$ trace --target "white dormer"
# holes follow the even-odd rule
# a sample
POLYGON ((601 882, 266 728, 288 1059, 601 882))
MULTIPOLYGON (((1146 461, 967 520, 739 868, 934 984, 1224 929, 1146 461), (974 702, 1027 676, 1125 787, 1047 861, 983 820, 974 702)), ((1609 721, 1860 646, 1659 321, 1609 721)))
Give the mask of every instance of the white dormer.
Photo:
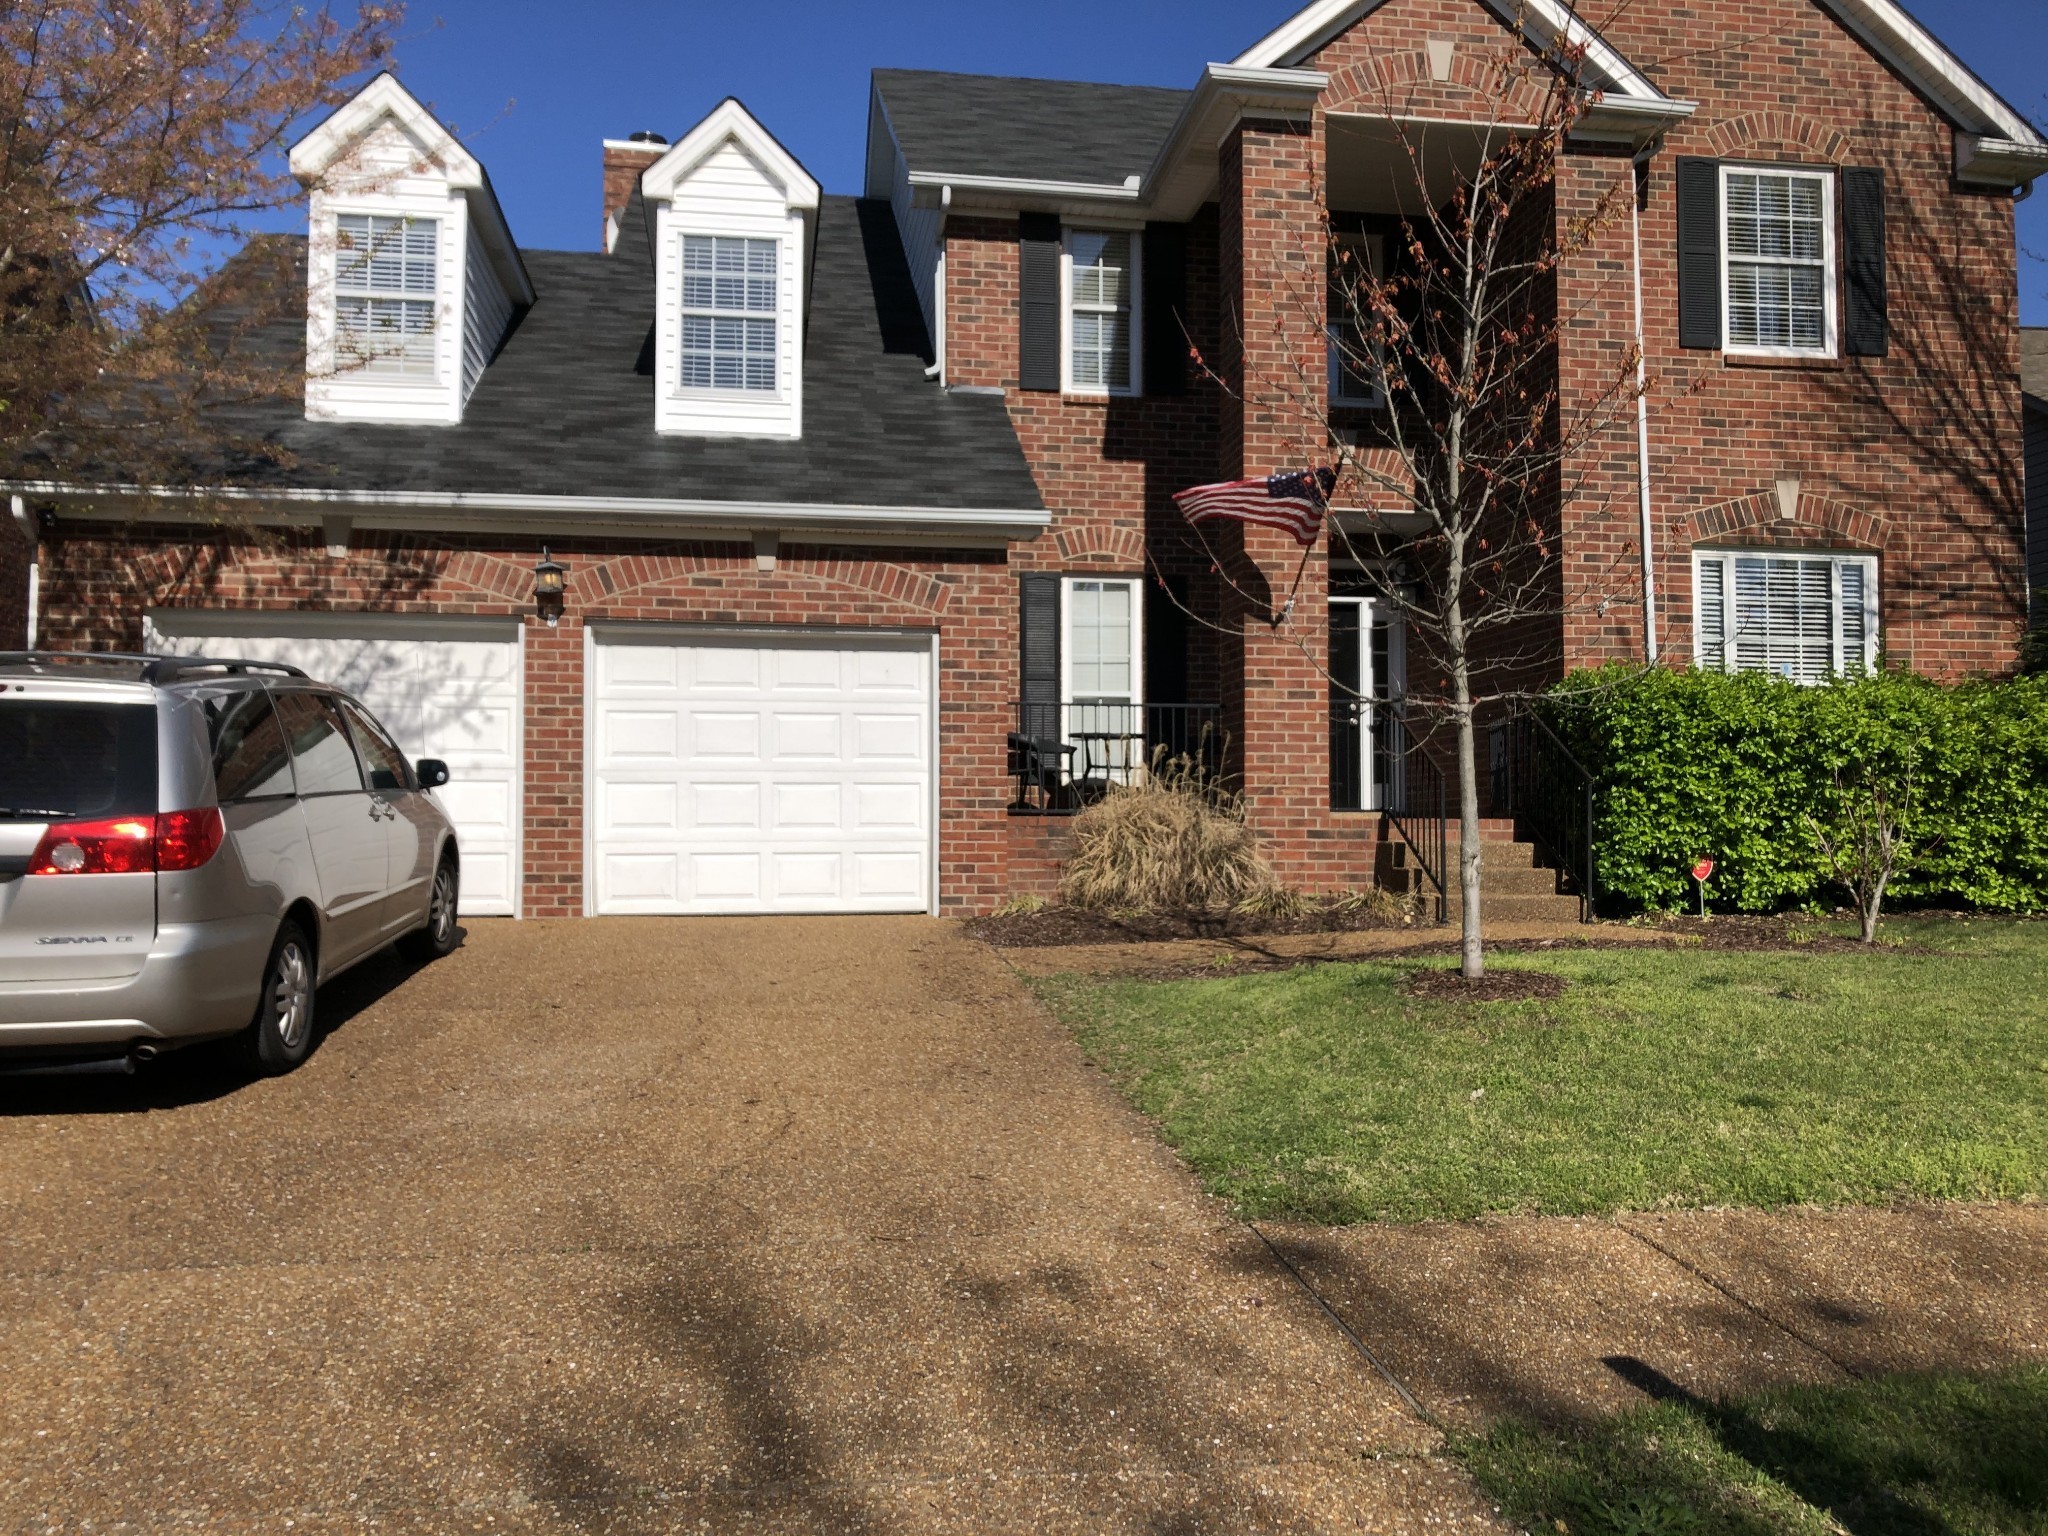
POLYGON ((290 169, 310 190, 306 415, 311 419, 396 423, 455 424, 517 311, 533 303, 533 290, 483 167, 392 75, 382 74, 290 150, 290 169))
POLYGON ((789 438, 802 436, 803 316, 820 188, 804 169, 736 100, 728 99, 643 173, 640 185, 651 215, 656 263, 656 428, 664 433, 789 438))

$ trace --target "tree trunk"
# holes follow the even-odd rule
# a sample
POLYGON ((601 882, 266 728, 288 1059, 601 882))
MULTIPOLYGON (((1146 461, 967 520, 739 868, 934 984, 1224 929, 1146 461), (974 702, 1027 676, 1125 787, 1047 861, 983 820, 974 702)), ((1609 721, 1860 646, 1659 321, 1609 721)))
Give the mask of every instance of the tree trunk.
POLYGON ((1481 916, 1481 851, 1474 715, 1464 657, 1460 654, 1454 662, 1460 840, 1459 854, 1462 976, 1476 980, 1484 974, 1481 916))

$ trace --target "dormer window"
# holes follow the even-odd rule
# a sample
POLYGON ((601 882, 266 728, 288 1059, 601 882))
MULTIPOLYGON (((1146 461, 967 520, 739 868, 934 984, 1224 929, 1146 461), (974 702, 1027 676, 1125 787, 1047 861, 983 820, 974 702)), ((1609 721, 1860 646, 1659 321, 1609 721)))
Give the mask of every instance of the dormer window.
POLYGON ((438 275, 438 220, 423 218, 342 213, 336 218, 335 325, 338 371, 361 369, 376 373, 433 379, 436 373, 434 312, 438 275))
POLYGON ((779 307, 779 240, 685 234, 682 241, 683 294, 680 387, 687 390, 758 391, 772 394, 777 388, 777 315, 779 307))

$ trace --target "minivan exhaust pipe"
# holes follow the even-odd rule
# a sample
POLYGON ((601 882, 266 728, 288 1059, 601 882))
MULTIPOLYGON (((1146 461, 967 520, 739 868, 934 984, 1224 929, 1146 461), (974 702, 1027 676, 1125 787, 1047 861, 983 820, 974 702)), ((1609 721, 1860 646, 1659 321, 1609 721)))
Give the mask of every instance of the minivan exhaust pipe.
POLYGON ((155 1061, 164 1054, 164 1047, 152 1042, 142 1041, 132 1045, 129 1054, 131 1062, 138 1065, 155 1061))

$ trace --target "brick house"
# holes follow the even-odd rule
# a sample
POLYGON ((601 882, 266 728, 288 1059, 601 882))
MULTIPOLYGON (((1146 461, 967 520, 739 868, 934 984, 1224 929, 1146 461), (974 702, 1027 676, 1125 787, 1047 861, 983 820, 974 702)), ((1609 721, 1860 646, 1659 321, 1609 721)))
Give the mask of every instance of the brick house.
MULTIPOLYGON (((1549 509, 1564 566, 1634 571, 1631 583, 1545 621, 1542 672, 1643 653, 1649 592, 1665 660, 1813 676, 1885 658, 1942 677, 2000 673, 2015 664, 2025 608, 2013 194, 2048 169, 2048 144, 1890 0, 1748 0, 1628 9, 1597 37, 1556 0, 1320 0, 1185 91, 882 70, 873 75, 863 196, 832 196, 735 100, 671 143, 651 133, 604 143, 601 251, 522 251, 478 162, 387 76, 293 149, 309 192, 304 329, 276 339, 307 360, 305 406, 259 424, 291 457, 190 498, 113 486, 13 482, 36 533, 39 644, 198 649, 292 659, 358 690, 416 752, 450 760, 470 912, 515 914, 898 910, 971 913, 1056 882, 1072 785, 1112 778, 1149 747, 1223 738, 1284 878, 1313 890, 1368 884, 1384 856, 1388 721, 1410 681, 1379 570, 1311 550, 1268 528, 1196 541, 1168 498, 1189 485, 1301 468, 1302 415, 1260 382, 1294 369, 1319 419, 1370 431, 1373 407, 1289 306, 1322 286, 1332 229, 1372 250, 1398 227, 1401 124, 1424 124, 1453 153, 1502 116, 1482 63, 1505 45, 1581 47, 1595 95, 1560 166, 1548 218, 1574 219, 1639 167, 1640 262, 1625 220, 1557 278, 1559 379, 1569 394, 1623 367, 1640 323, 1653 384, 1645 476, 1632 417, 1591 453, 1580 494, 1549 509), (1306 630, 1278 630, 1245 594, 1293 592, 1306 630), (567 570, 559 612, 538 613, 534 573, 544 554, 567 570)), ((1401 512, 1345 504, 1331 518, 1401 512)))

